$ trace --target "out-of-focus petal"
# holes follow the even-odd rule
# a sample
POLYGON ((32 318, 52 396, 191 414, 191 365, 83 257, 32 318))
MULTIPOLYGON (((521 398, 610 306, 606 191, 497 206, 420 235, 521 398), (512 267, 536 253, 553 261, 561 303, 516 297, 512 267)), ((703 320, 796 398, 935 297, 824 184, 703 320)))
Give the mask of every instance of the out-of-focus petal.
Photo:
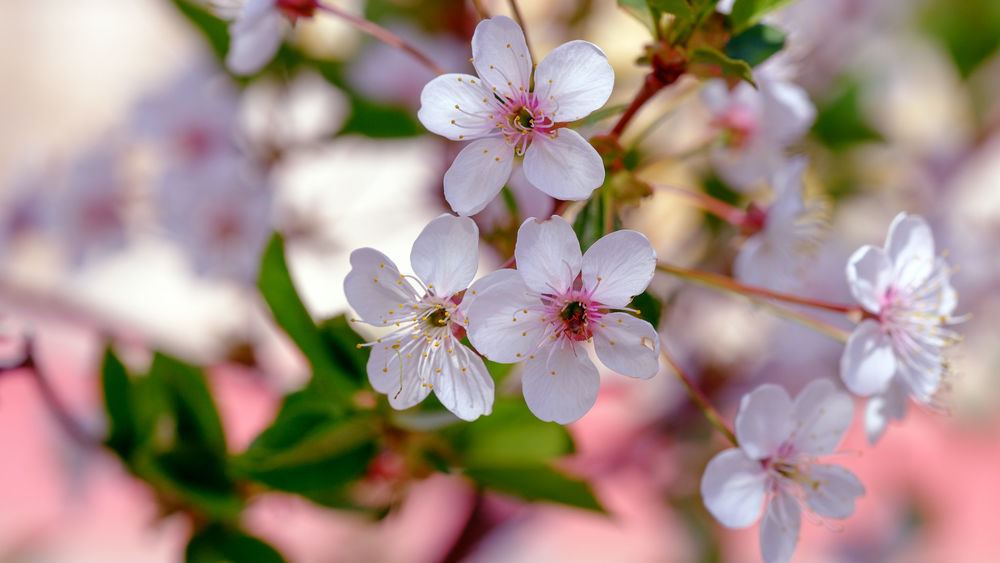
POLYGON ((884 393, 870 397, 865 408, 865 429, 868 440, 872 445, 876 444, 885 431, 890 420, 902 420, 906 410, 907 390, 899 383, 894 381, 884 393))
POLYGON ((782 387, 772 384, 762 384, 743 397, 735 421, 735 432, 742 450, 752 459, 758 460, 772 456, 790 435, 793 427, 792 415, 792 402, 786 391, 782 387))
POLYGON ((842 356, 840 370, 842 379, 849 390, 853 393, 864 396, 883 392, 897 369, 897 362, 893 348, 891 336, 883 332, 878 322, 868 318, 859 324, 849 338, 842 356))
POLYGON ((849 287, 854 298, 867 310, 874 313, 880 312, 882 305, 881 301, 892 280, 893 271, 891 263, 883 250, 874 246, 866 245, 855 251, 848 260, 846 272, 849 287))
POLYGON ((751 525, 760 517, 765 499, 767 476, 759 461, 748 458, 743 451, 737 448, 730 448, 715 455, 708 464, 702 477, 700 488, 704 504, 710 513, 726 528, 743 528, 751 525))
POLYGON ((886 253, 892 264, 896 284, 901 288, 916 287, 926 280, 932 272, 935 261, 935 246, 932 231, 924 219, 919 216, 900 213, 894 219, 890 226, 885 246, 886 253))
POLYGON ((812 381, 797 396, 793 405, 793 416, 797 424, 793 432, 793 443, 798 451, 818 456, 832 453, 840 443, 852 420, 853 412, 853 403, 849 395, 839 390, 833 382, 825 378, 812 381))
POLYGON ((813 484, 803 488, 805 500, 809 508, 817 514, 824 517, 840 519, 847 518, 855 511, 855 498, 865 494, 865 488, 853 473, 842 467, 834 465, 811 465, 807 471, 807 478, 813 484))
POLYGON ((230 44, 226 59, 226 66, 233 73, 239 75, 251 75, 262 69, 274 56, 282 42, 288 24, 277 9, 258 14, 243 14, 230 25, 230 44))
POLYGON ((760 539, 762 556, 766 563, 784 563, 790 560, 793 554, 797 543, 801 521, 800 507, 797 500, 790 494, 780 490, 777 495, 769 502, 760 529, 760 539))

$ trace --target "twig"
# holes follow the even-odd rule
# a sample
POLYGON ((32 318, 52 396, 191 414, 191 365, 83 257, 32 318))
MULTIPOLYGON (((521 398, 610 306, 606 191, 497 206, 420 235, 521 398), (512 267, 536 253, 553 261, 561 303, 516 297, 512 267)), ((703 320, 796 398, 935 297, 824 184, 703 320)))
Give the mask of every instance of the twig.
POLYGON ((681 382, 692 399, 702 411, 711 424, 731 442, 735 446, 739 446, 734 433, 724 421, 721 415, 711 404, 708 398, 701 390, 697 388, 684 371, 667 350, 666 344, 661 337, 661 354, 681 382))

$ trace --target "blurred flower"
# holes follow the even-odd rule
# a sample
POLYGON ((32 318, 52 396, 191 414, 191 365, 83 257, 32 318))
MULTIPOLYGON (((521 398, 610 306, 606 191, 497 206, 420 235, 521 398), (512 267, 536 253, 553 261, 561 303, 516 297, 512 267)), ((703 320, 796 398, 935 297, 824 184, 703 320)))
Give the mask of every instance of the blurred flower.
POLYGON ((764 560, 769 563, 789 561, 798 541, 802 506, 820 517, 841 519, 853 514, 855 497, 865 494, 864 487, 851 472, 839 466, 817 464, 815 457, 833 452, 841 441, 851 421, 853 406, 850 396, 837 390, 831 380, 819 379, 806 386, 793 401, 782 387, 765 383, 743 397, 735 421, 735 430, 740 447, 723 450, 709 462, 701 481, 701 492, 706 508, 726 528, 745 528, 760 518, 763 504, 767 504, 760 530, 760 542, 764 560))
POLYGON ((543 222, 528 218, 519 229, 515 251, 518 270, 500 270, 476 283, 469 311, 469 337, 473 345, 490 360, 507 363, 525 360, 522 383, 525 400, 532 412, 541 419, 565 424, 581 418, 596 402, 600 379, 598 372, 582 344, 593 342, 598 357, 606 367, 630 377, 651 378, 658 370, 659 338, 651 324, 626 313, 609 311, 613 309, 625 309, 633 297, 644 291, 654 275, 656 255, 647 238, 640 233, 628 230, 617 231, 598 240, 582 255, 577 237, 565 219, 557 215, 543 222))
POLYGON ((586 199, 604 181, 604 168, 600 155, 578 132, 558 125, 583 118, 607 102, 614 84, 614 73, 602 50, 587 41, 573 41, 556 48, 534 70, 522 30, 512 19, 502 16, 480 21, 472 40, 473 63, 479 75, 448 74, 437 77, 426 85, 422 93, 418 118, 430 131, 453 140, 471 140, 444 175, 444 193, 448 202, 457 213, 467 215, 479 212, 494 198, 509 177, 515 156, 524 156, 524 173, 530 183, 556 199, 586 199))
POLYGON ((957 303, 957 293, 950 284, 951 270, 943 258, 935 256, 933 234, 922 217, 900 213, 891 224, 884 248, 867 245, 857 250, 849 259, 846 272, 852 294, 868 314, 857 327, 848 341, 841 360, 841 375, 849 390, 863 396, 874 395, 866 409, 866 428, 870 442, 874 443, 884 431, 889 419, 901 419, 904 413, 906 396, 911 396, 920 403, 928 403, 939 387, 946 364, 941 350, 955 343, 960 336, 947 326, 959 322, 952 315, 957 303))
POLYGON ((46 197, 48 176, 37 170, 25 170, 3 189, 0 202, 0 254, 5 255, 21 238, 44 229, 48 202, 46 197))
POLYGON ((822 201, 805 202, 802 195, 803 187, 802 176, 808 163, 806 157, 797 157, 789 161, 775 174, 773 185, 776 196, 774 203, 765 211, 758 211, 762 225, 759 231, 744 242, 734 262, 734 275, 742 283, 779 290, 788 290, 798 285, 801 272, 807 261, 813 258, 827 231, 826 207, 822 201))
POLYGON ((397 409, 409 408, 420 402, 433 390, 442 404, 459 418, 473 420, 492 411, 494 384, 482 359, 459 341, 466 310, 459 295, 473 279, 478 266, 478 230, 472 219, 444 214, 430 222, 415 241, 411 253, 411 264, 418 277, 409 276, 420 285, 420 292, 410 284, 388 257, 372 248, 361 248, 351 253, 352 270, 344 280, 344 290, 349 303, 367 324, 397 327, 392 333, 369 344, 372 348, 367 367, 370 382, 376 391, 387 394, 390 404, 397 409))
POLYGON ((808 130, 816 117, 816 110, 805 91, 793 83, 777 79, 766 69, 759 69, 753 74, 758 88, 742 81, 730 91, 725 80, 718 79, 707 82, 702 92, 702 99, 713 115, 713 123, 723 134, 723 143, 713 149, 711 156, 716 172, 731 186, 740 190, 749 190, 757 182, 770 179, 786 162, 785 150, 800 139, 808 130))
POLYGON ((229 51, 226 58, 226 66, 234 73, 240 75, 248 75, 256 73, 276 54, 290 26, 300 18, 311 18, 318 6, 316 0, 245 0, 229 27, 230 41, 229 51))

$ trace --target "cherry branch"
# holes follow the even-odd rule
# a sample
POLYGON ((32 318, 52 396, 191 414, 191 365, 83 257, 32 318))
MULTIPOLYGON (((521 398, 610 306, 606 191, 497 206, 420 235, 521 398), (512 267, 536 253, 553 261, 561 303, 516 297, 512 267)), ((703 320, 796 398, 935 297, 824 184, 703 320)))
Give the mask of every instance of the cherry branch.
POLYGON ((695 204, 705 211, 712 214, 737 227, 741 227, 746 223, 748 213, 723 201, 704 193, 673 186, 660 184, 648 183, 651 187, 683 197, 695 204))
POLYGON ((734 447, 739 445, 732 429, 727 425, 719 412, 714 408, 706 395, 696 386, 674 358, 668 353, 666 344, 661 337, 661 354, 685 388, 687 392, 711 424, 731 442, 734 447))

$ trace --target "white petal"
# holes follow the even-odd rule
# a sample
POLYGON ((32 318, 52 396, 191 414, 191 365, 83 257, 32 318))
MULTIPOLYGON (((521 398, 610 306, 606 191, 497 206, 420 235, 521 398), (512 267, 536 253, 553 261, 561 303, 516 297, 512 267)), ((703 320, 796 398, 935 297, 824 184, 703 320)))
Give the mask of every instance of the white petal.
POLYGON ((262 68, 273 58, 281 44, 288 23, 276 9, 262 14, 251 14, 246 17, 242 17, 230 25, 230 44, 226 59, 226 66, 233 74, 246 75, 254 74, 262 68))
MULTIPOLYGON (((803 190, 803 175, 808 166, 808 157, 800 155, 791 157, 774 175, 772 182, 772 186, 779 202, 786 199, 795 200, 799 200, 799 207, 801 207, 801 194, 803 190)), ((776 202, 775 206, 783 205, 776 202)))
POLYGON ((541 313, 536 309, 541 305, 539 301, 528 296, 528 289, 521 280, 512 278, 495 283, 477 294, 468 309, 468 334, 473 347, 490 360, 502 363, 512 363, 528 359, 536 350, 544 335, 546 325, 541 320, 541 313))
POLYGON ((943 360, 938 349, 925 349, 919 352, 908 350, 896 354, 897 368, 895 380, 899 380, 913 397, 916 401, 927 403, 938 389, 944 369, 943 360))
POLYGON ((477 26, 472 39, 473 64, 478 74, 491 86, 496 88, 498 93, 507 97, 513 97, 513 93, 521 91, 527 92, 530 86, 532 63, 522 30, 514 20, 505 16, 497 16, 481 21, 477 26))
POLYGON ((793 443, 797 451, 804 452, 817 456, 832 453, 842 440, 852 420, 853 412, 853 401, 849 395, 838 390, 834 383, 828 379, 823 378, 812 381, 801 391, 794 401, 793 414, 796 424, 793 434, 793 443))
POLYGON ((763 96, 763 114, 761 122, 767 129, 765 133, 769 138, 783 146, 787 146, 794 143, 808 131, 816 116, 816 110, 808 95, 801 87, 789 82, 765 79, 758 82, 763 96))
POLYGON ((595 327, 593 337, 596 352, 601 362, 610 369, 626 376, 647 379, 653 377, 658 372, 659 340, 658 334, 650 323, 625 313, 612 313, 602 318, 598 327, 595 327))
POLYGON ((772 384, 762 384, 743 397, 735 421, 735 431, 741 448, 751 459, 763 459, 774 454, 782 443, 789 437, 793 428, 792 415, 792 402, 786 391, 782 387, 772 384))
POLYGON ((491 91, 476 77, 466 74, 453 73, 438 76, 425 85, 420 96, 421 105, 417 116, 419 120, 429 131, 452 140, 473 140, 488 134, 495 129, 495 119, 490 119, 491 114, 496 116, 495 99, 491 91))
POLYGON ((434 380, 434 392, 444 406, 461 419, 469 421, 491 413, 494 399, 494 381, 488 372, 482 359, 466 347, 452 340, 452 353, 439 350, 437 354, 438 360, 434 369, 441 369, 441 373, 436 373, 434 380))
POLYGON ((763 559, 766 563, 783 563, 789 561, 793 555, 798 538, 801 521, 800 508, 797 500, 790 494, 780 490, 777 495, 769 502, 760 529, 760 540, 763 559))
POLYGON ((431 392, 430 368, 428 362, 422 361, 423 355, 428 347, 423 345, 423 340, 402 339, 397 341, 378 342, 372 346, 367 366, 369 380, 376 391, 386 394, 389 402, 393 408, 402 410, 413 406, 422 401, 431 392))
POLYGON ((774 144, 767 139, 758 135, 748 140, 746 145, 736 148, 715 147, 710 154, 713 166, 719 175, 725 182, 738 191, 744 191, 753 188, 760 182, 770 180, 776 171, 782 167, 785 161, 783 148, 774 144))
POLYGON ((344 279, 344 292, 349 304, 359 315, 364 322, 379 326, 388 325, 395 322, 402 309, 400 305, 408 306, 416 301, 419 297, 411 285, 403 279, 394 263, 382 253, 370 248, 362 248, 353 251, 350 257, 352 269, 344 279))
POLYGON ((876 313, 880 311, 882 305, 881 301, 892 281, 893 271, 891 263, 883 250, 874 246, 866 245, 854 252, 849 259, 846 268, 848 284, 852 294, 859 304, 870 312, 876 313))
POLYGON ((611 94, 614 84, 614 72, 603 51, 595 45, 586 41, 576 40, 561 45, 549 53, 539 64, 535 72, 536 96, 545 103, 554 108, 550 113, 555 122, 570 122, 584 117, 603 106, 611 94))
POLYGON ((885 246, 887 254, 892 263, 894 271, 894 278, 897 284, 903 287, 913 287, 927 280, 935 264, 935 246, 932 231, 924 219, 919 216, 900 213, 895 218, 890 227, 885 246))
POLYGON ((543 192, 557 199, 564 200, 580 200, 588 198, 594 190, 603 184, 605 176, 604 164, 601 157, 594 148, 577 132, 568 128, 561 128, 554 131, 551 136, 536 134, 526 152, 523 163, 524 174, 529 182, 543 192))
POLYGON ((583 257, 581 270, 584 287, 592 290, 591 298, 612 308, 626 307, 633 297, 645 291, 654 274, 657 256, 647 237, 641 233, 630 230, 620 230, 604 236, 595 242, 587 251, 583 257))
POLYGON ((824 517, 840 519, 847 518, 855 511, 855 498, 865 494, 865 488, 853 473, 842 467, 834 465, 813 465, 806 472, 811 485, 803 488, 805 500, 809 508, 817 514, 824 517))
POLYGON ((708 464, 701 480, 700 489, 703 501, 709 512, 726 528, 743 528, 751 525, 760 517, 765 497, 767 475, 759 461, 748 458, 743 451, 737 448, 730 448, 715 455, 708 464))
POLYGON ((520 274, 517 270, 509 268, 504 268, 490 273, 475 281, 470 287, 463 300, 461 305, 467 305, 474 301, 482 292, 496 284, 514 281, 522 285, 524 284, 520 274))
POLYGON ((523 369, 522 382, 522 390, 527 406, 541 420, 567 424, 577 420, 587 413, 596 401, 600 383, 599 373, 582 346, 574 347, 563 341, 557 341, 548 348, 548 357, 537 357, 526 362, 523 369))
POLYGON ((883 332, 877 321, 866 319, 859 324, 849 338, 842 356, 840 366, 841 377, 849 390, 853 393, 864 396, 884 391, 896 371, 897 363, 890 336, 883 332))
POLYGON ((907 392, 901 383, 893 381, 884 393, 870 397, 865 408, 865 428, 868 441, 873 445, 878 441, 886 429, 890 420, 902 420, 905 414, 906 408, 907 392))
POLYGON ((571 287, 581 269, 582 256, 579 243, 571 226, 560 216, 556 215, 545 221, 529 218, 519 227, 515 249, 515 257, 517 268, 528 288, 539 293, 553 293, 553 290, 563 292, 571 287))
POLYGON ((478 266, 478 248, 479 236, 478 229, 474 221, 466 217, 457 217, 447 214, 434 218, 424 229, 414 243, 410 257, 411 265, 416 274, 431 290, 434 294, 447 297, 466 289, 474 277, 478 266))
POLYGON ((780 291, 789 291, 795 288, 800 282, 796 269, 798 265, 789 252, 783 252, 777 242, 762 233, 758 233, 746 240, 740 248, 733 265, 733 273, 735 278, 742 283, 749 285, 780 291))
POLYGON ((510 175, 515 151, 502 137, 490 137, 473 141, 460 152, 450 168, 446 171, 443 181, 445 198, 457 214, 468 216, 481 211, 500 191, 510 175))

